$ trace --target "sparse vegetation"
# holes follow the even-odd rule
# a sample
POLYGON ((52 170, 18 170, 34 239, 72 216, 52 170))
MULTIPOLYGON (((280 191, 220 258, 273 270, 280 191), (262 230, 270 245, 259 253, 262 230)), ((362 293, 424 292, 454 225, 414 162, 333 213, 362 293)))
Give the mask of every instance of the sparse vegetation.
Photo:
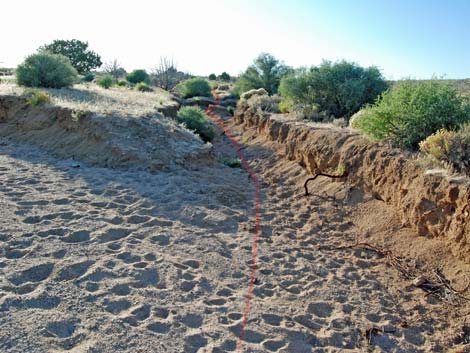
POLYGON ((282 63, 272 55, 266 53, 262 53, 257 57, 252 65, 240 76, 235 84, 234 91, 235 94, 240 95, 243 93, 252 89, 265 88, 270 95, 277 93, 280 82, 283 77, 292 71, 292 69, 282 63))
POLYGON ((117 60, 116 58, 112 61, 104 64, 103 67, 103 72, 112 76, 116 81, 126 76, 127 72, 117 60))
POLYGON ((231 168, 241 168, 242 166, 242 162, 239 158, 235 158, 233 159, 223 159, 222 162, 225 165, 231 168))
POLYGON ((325 60, 321 65, 307 69, 300 69, 284 77, 280 83, 279 92, 283 99, 280 105, 282 111, 298 113, 305 118, 316 120, 324 120, 324 116, 330 116, 348 119, 363 106, 369 103, 373 103, 378 96, 388 88, 387 84, 379 70, 375 67, 364 68, 354 63, 343 61, 333 63, 325 60), (322 116, 318 116, 320 112, 322 116))
POLYGON ((405 148, 416 150, 420 142, 441 129, 453 130, 458 129, 460 125, 470 120, 470 108, 465 99, 459 96, 455 88, 448 84, 437 80, 419 82, 403 81, 393 89, 383 94, 376 103, 365 108, 355 123, 357 127, 375 139, 380 140, 386 140, 405 148))
POLYGON ((111 75, 107 74, 106 74, 97 79, 97 82, 96 82, 99 86, 103 88, 108 89, 112 86, 114 82, 114 78, 111 75))
POLYGON ((470 173, 470 124, 466 123, 460 130, 456 131, 442 129, 431 135, 419 144, 420 150, 427 155, 437 161, 445 165, 450 167, 459 172, 470 173))
POLYGON ((208 97, 212 97, 211 88, 209 82, 201 78, 193 78, 182 82, 181 87, 181 93, 184 98, 189 98, 199 96, 208 97))
POLYGON ((177 86, 182 81, 189 78, 189 75, 185 74, 184 72, 178 71, 177 67, 174 61, 164 57, 162 57, 159 64, 152 72, 151 78, 152 82, 155 86, 159 87, 165 90, 171 90, 177 86))
POLYGON ((149 75, 145 70, 141 69, 136 69, 138 70, 134 70, 126 76, 126 80, 131 83, 133 84, 137 84, 141 82, 148 83, 149 81, 149 75))
POLYGON ((40 52, 27 57, 24 62, 17 67, 16 74, 17 83, 22 86, 33 87, 59 88, 69 86, 73 84, 77 78, 77 72, 72 66, 66 56, 53 54, 45 52, 40 52))
POLYGON ((209 142, 213 140, 215 136, 215 130, 212 123, 210 118, 205 114, 203 110, 198 107, 183 107, 177 112, 178 121, 185 124, 187 128, 196 132, 201 137, 204 142, 209 142))
POLYGON ((42 91, 40 90, 34 89, 32 90, 27 90, 24 95, 27 99, 28 104, 31 106, 36 106, 51 102, 51 99, 47 92, 42 91))
POLYGON ((144 82, 140 82, 135 86, 136 90, 137 90, 141 92, 152 92, 153 90, 152 88, 145 83, 144 82))
POLYGON ((69 59, 72 66, 76 69, 79 74, 84 74, 92 70, 101 66, 102 64, 100 56, 95 52, 88 49, 88 43, 75 39, 70 40, 55 40, 51 43, 43 46, 38 50, 45 51, 55 54, 63 55, 69 59))

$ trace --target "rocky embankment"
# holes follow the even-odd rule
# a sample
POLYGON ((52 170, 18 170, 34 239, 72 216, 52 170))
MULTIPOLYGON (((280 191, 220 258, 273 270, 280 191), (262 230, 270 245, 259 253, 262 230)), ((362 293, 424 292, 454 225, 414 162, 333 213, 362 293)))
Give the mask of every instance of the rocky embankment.
POLYGON ((386 144, 371 143, 359 134, 350 129, 326 127, 300 122, 279 114, 265 114, 249 99, 240 99, 235 119, 237 123, 254 129, 268 140, 278 142, 288 159, 297 161, 313 175, 330 170, 337 170, 338 166, 344 167, 349 183, 371 193, 394 207, 401 218, 403 225, 413 228, 418 235, 440 239, 452 248, 455 254, 464 259, 470 259, 470 194, 468 177, 451 177, 442 171, 425 169, 417 163, 416 156, 391 147, 386 144))

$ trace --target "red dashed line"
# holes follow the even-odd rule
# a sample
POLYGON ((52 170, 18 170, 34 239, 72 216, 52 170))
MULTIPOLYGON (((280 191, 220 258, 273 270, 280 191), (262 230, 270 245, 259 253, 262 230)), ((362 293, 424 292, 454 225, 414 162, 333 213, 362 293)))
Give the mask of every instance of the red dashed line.
POLYGON ((217 92, 213 91, 216 100, 214 105, 210 105, 206 111, 206 114, 212 118, 216 124, 220 126, 232 143, 243 165, 249 174, 255 185, 255 233, 252 248, 252 260, 250 281, 247 295, 243 318, 239 339, 237 345, 237 351, 241 351, 246 326, 249 313, 253 290, 256 278, 255 275, 257 258, 257 254, 259 234, 260 215, 259 210, 259 183, 256 175, 241 151, 239 143, 235 139, 225 125, 222 119, 221 119, 211 111, 212 107, 219 104, 219 97, 217 92))

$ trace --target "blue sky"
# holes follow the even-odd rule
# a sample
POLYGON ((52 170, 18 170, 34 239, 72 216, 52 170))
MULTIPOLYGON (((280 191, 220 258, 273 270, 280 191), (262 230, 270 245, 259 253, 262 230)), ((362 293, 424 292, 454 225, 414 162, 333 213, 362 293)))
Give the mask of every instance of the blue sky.
POLYGON ((227 71, 232 74, 238 74, 261 52, 270 52, 287 64, 294 66, 308 66, 320 63, 322 59, 336 60, 341 59, 355 61, 364 66, 375 65, 380 67, 387 78, 396 79, 405 77, 428 78, 434 75, 450 78, 470 78, 470 0, 407 0, 349 0, 290 0, 286 1, 250 0, 132 0, 82 0, 79 7, 71 7, 63 0, 7 0, 1 3, 4 15, 0 23, 0 66, 15 66, 41 45, 58 38, 77 38, 85 41, 107 61, 117 58, 127 69, 150 68, 156 64, 160 56, 173 57, 181 69, 197 74, 227 71))

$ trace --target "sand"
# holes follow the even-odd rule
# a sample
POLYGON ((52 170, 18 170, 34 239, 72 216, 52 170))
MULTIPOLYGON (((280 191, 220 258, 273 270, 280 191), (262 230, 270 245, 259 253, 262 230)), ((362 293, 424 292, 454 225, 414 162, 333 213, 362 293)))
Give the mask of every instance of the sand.
MULTIPOLYGON (((170 170, 153 172, 102 168, 57 159, 34 146, 0 140, 0 324, 0 352, 209 352, 235 352, 249 280, 253 239, 254 189, 246 171, 210 161, 185 168, 174 166, 170 170)), ((374 252, 362 249, 334 250, 331 246, 351 245, 367 232, 383 236, 410 235, 388 205, 344 183, 320 178, 310 186, 315 195, 305 198, 301 186, 308 174, 296 163, 287 161, 263 140, 241 135, 241 128, 230 125, 234 135, 247 146, 244 152, 261 181, 261 229, 256 285, 242 348, 242 352, 444 352, 453 345, 448 342, 454 330, 448 309, 442 303, 413 286, 374 252), (378 329, 367 339, 365 332, 373 328, 378 329)), ((236 157, 229 141, 222 134, 213 145, 216 158, 236 157)))

